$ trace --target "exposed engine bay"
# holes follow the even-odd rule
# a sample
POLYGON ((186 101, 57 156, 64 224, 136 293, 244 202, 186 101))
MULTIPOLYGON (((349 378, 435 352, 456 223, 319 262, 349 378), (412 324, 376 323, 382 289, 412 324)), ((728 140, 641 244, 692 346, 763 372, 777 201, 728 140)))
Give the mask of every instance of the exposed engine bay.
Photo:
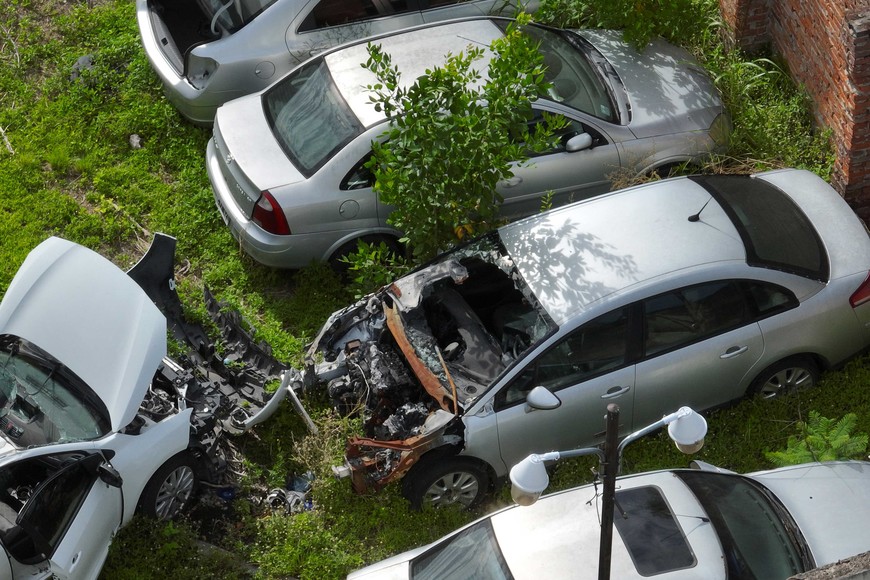
POLYGON ((305 378, 306 386, 322 380, 336 408, 345 413, 361 412, 364 422, 364 438, 353 439, 348 445, 347 458, 356 490, 380 487, 404 474, 425 451, 444 445, 462 446, 462 415, 487 388, 530 347, 554 328, 531 294, 494 236, 488 236, 449 254, 442 259, 420 269, 350 307, 333 314, 307 352, 305 378))

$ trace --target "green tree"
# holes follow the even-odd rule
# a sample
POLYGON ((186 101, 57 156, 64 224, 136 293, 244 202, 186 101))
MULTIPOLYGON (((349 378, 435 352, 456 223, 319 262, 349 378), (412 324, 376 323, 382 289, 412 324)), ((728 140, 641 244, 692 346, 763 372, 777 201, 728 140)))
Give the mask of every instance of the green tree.
POLYGON ((787 448, 783 451, 765 453, 766 458, 777 466, 785 466, 818 461, 828 461, 860 458, 866 453, 868 444, 868 434, 862 434, 851 435, 857 423, 857 416, 851 412, 838 420, 822 417, 817 411, 810 411, 808 422, 798 421, 799 436, 789 436, 787 444, 787 448))
POLYGON ((685 45, 705 30, 711 15, 716 13, 715 0, 544 0, 535 16, 537 20, 554 26, 572 28, 604 28, 622 30, 625 39, 639 49, 645 47, 654 36, 662 36, 673 42, 685 45))
POLYGON ((536 43, 520 31, 531 20, 527 14, 519 14, 516 24, 508 26, 505 36, 494 41, 489 48, 493 55, 485 79, 475 65, 487 53, 483 48, 471 46, 459 54, 448 54, 444 66, 434 67, 408 87, 401 82, 400 73, 389 55, 378 45, 368 45, 369 58, 362 66, 377 75, 377 82, 368 86, 371 103, 389 119, 390 125, 384 143, 373 143, 373 156, 368 165, 375 175, 375 188, 382 201, 396 206, 388 221, 404 232, 415 261, 423 261, 448 248, 468 234, 476 234, 496 226, 501 197, 496 190, 497 182, 512 176, 511 162, 528 160, 529 152, 542 150, 549 145, 560 122, 551 117, 531 131, 528 124, 532 117, 531 102, 550 87, 544 76, 545 67, 536 43))

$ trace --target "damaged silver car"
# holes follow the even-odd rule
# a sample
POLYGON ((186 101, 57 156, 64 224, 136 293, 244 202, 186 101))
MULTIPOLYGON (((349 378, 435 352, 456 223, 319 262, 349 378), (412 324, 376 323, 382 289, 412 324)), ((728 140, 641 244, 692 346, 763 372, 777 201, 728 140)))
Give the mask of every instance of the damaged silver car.
POLYGON ((351 476, 355 490, 375 489, 402 478, 403 492, 413 505, 474 504, 528 453, 593 445, 603 440, 602 421, 607 404, 617 402, 622 410, 620 437, 680 406, 709 409, 753 393, 772 398, 791 388, 813 386, 822 370, 838 364, 870 345, 870 239, 860 221, 831 187, 809 171, 783 170, 748 176, 697 176, 660 181, 594 198, 516 222, 447 254, 331 317, 307 351, 306 386, 324 385, 337 407, 363 415, 365 433, 347 444, 346 464, 336 471, 351 476))

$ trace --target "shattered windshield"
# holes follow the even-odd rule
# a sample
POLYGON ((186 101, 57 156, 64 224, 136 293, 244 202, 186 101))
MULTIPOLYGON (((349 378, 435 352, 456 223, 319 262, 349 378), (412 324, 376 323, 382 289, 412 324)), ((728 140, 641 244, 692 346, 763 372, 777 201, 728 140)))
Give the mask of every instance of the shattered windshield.
POLYGON ((104 406, 86 385, 68 369, 52 357, 31 343, 5 334, 0 340, 0 432, 7 441, 20 448, 73 441, 96 439, 109 431, 108 413, 104 406))

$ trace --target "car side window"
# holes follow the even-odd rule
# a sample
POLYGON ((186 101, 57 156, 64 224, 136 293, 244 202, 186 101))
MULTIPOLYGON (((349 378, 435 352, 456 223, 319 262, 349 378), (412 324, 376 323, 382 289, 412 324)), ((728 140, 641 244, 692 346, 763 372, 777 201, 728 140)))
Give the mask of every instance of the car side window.
POLYGON ((758 281, 747 281, 745 282, 751 303, 754 307, 759 318, 764 317, 784 311, 798 306, 799 302, 792 292, 782 287, 769 283, 758 281))
POLYGON ((358 162, 343 179, 339 185, 340 190, 353 190, 373 187, 375 181, 373 172, 365 166, 372 156, 371 151, 358 162))
POLYGON ((644 321, 644 352, 647 357, 701 340, 749 322, 752 317, 739 284, 734 281, 719 281, 692 286, 660 295, 643 301, 644 321))
POLYGON ((299 28, 301 32, 358 22, 382 16, 387 16, 409 11, 407 0, 322 0, 305 19, 299 28))
POLYGON ((497 396, 496 406, 503 407, 524 399, 535 386, 543 386, 554 392, 600 374, 624 366, 627 361, 629 308, 622 308, 603 315, 585 324, 564 338, 526 367, 520 375, 497 396))
MULTIPOLYGON (((559 114, 547 112, 548 114, 558 118, 564 118, 566 123, 564 127, 556 131, 557 140, 554 147, 541 152, 528 152, 529 156, 533 157, 563 152, 565 151, 568 141, 572 138, 582 133, 588 133, 592 139, 592 143, 591 147, 595 147, 607 144, 607 141, 601 133, 590 126, 581 122, 559 114)), ((545 122, 544 112, 538 109, 534 109, 533 117, 527 124, 530 134, 534 134, 539 128, 544 126, 545 122)))

